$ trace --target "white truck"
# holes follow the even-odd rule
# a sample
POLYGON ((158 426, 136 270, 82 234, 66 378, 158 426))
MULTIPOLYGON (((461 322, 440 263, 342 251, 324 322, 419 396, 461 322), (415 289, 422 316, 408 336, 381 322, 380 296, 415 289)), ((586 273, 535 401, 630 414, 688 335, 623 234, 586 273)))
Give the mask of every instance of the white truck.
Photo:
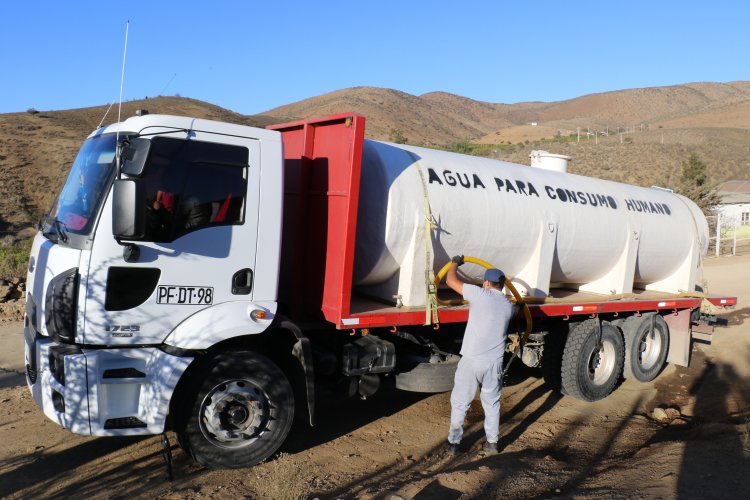
MULTIPOLYGON (((701 303, 730 308, 736 297, 707 297, 696 283, 708 236, 704 217, 692 202, 675 194, 498 161, 364 139, 364 116, 342 114, 261 129, 192 118, 143 114, 95 131, 84 143, 52 210, 41 220, 29 263, 25 325, 26 374, 34 399, 47 416, 73 433, 98 436, 159 434, 173 428, 182 447, 199 463, 215 468, 251 466, 272 455, 285 440, 296 412, 313 423, 317 384, 338 384, 349 394, 372 395, 383 377, 393 374, 400 389, 428 392, 449 391, 468 309, 439 286, 440 267, 456 253, 474 256, 504 270, 527 314, 511 323, 509 348, 528 366, 541 367, 549 382, 565 393, 588 401, 606 397, 623 375, 646 383, 656 377, 667 361, 687 365, 692 340, 711 340, 701 303)), ((461 268, 467 278, 479 277, 482 267, 470 264, 461 268)))

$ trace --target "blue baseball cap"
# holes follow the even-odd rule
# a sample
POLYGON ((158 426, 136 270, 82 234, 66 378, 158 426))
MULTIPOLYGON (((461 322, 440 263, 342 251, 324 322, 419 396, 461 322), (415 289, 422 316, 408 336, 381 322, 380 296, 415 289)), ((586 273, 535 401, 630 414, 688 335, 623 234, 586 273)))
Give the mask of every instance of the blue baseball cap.
POLYGON ((484 275, 484 280, 489 281, 493 283, 499 283, 504 282, 505 276, 503 272, 495 268, 487 269, 484 275))

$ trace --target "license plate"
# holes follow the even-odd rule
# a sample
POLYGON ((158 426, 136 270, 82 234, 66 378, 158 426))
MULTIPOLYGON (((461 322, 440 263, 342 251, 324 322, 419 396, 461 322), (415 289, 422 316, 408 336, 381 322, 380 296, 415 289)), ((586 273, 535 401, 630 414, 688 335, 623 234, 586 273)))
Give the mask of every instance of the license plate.
POLYGON ((214 287, 186 286, 166 286, 159 286, 157 290, 157 304, 194 305, 209 305, 213 303, 214 287))

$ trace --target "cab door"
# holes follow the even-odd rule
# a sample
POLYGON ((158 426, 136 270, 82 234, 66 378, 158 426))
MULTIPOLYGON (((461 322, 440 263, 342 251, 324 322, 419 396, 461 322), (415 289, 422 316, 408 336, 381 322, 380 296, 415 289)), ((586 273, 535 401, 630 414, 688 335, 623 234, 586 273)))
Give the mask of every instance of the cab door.
POLYGON ((146 235, 141 241, 130 242, 137 246, 138 257, 125 260, 125 247, 112 237, 112 198, 111 193, 104 208, 92 247, 86 280, 85 320, 82 326, 84 343, 102 345, 161 343, 178 324, 200 311, 229 301, 252 301, 258 225, 260 166, 260 144, 258 140, 207 132, 192 132, 154 136, 147 161, 139 182, 145 196, 146 235))

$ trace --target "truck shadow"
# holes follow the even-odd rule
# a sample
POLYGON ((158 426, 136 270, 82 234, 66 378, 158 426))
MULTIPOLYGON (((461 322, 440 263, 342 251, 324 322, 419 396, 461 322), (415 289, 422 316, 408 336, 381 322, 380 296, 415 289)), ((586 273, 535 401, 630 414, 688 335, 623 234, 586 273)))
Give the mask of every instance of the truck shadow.
MULTIPOLYGON (((311 429, 307 421, 307 412, 304 413, 304 418, 298 418, 280 452, 297 453, 337 439, 380 419, 400 412, 417 403, 435 395, 430 393, 417 393, 396 389, 393 377, 384 377, 379 392, 366 400, 355 397, 348 398, 330 391, 319 391, 316 402, 315 427, 311 429)), ((505 379, 505 386, 513 386, 531 378, 538 378, 538 374, 518 362, 505 379)), ((524 406, 550 389, 544 384, 521 402, 524 406)), ((541 409, 542 413, 551 407, 545 403, 541 409)), ((551 403, 552 407, 561 396, 559 396, 551 403)), ((511 417, 503 415, 503 420, 511 417)))
POLYGON ((626 443, 635 436, 629 429, 635 418, 641 419, 645 401, 645 394, 633 399, 624 413, 618 416, 614 425, 605 427, 593 426, 587 417, 583 416, 568 422, 565 427, 579 431, 560 433, 540 448, 517 451, 511 445, 563 399, 558 393, 550 391, 547 385, 537 386, 504 411, 502 421, 501 454, 496 457, 483 457, 479 451, 483 434, 480 419, 468 426, 463 453, 457 457, 450 457, 442 452, 442 442, 426 452, 425 458, 414 462, 400 461, 388 464, 321 495, 332 497, 383 494, 387 492, 402 492, 406 489, 413 498, 457 498, 460 492, 450 487, 455 479, 463 477, 460 473, 476 473, 472 480, 481 480, 472 491, 480 496, 502 495, 513 491, 514 476, 540 464, 558 464, 561 468, 544 476, 544 480, 526 490, 524 496, 539 498, 580 494, 599 494, 623 486, 622 492, 637 491, 638 485, 615 485, 603 488, 600 483, 606 480, 610 470, 628 466, 639 451, 665 441, 680 441, 685 443, 683 456, 674 472, 677 477, 675 495, 679 498, 725 498, 742 491, 750 491, 750 477, 745 472, 750 469, 750 414, 746 403, 750 400, 750 391, 745 380, 729 365, 708 363, 690 385, 690 393, 694 398, 694 411, 687 427, 664 426, 655 430, 644 442, 634 441, 631 450, 616 449, 616 443, 626 443), (582 448, 579 433, 585 428, 595 440, 582 448), (532 412, 524 413, 524 408, 534 401, 543 401, 532 412))
POLYGON ((706 497, 718 498, 750 492, 750 477, 747 473, 750 468, 750 394, 746 380, 739 376, 731 365, 708 362, 700 376, 689 389, 696 399, 691 424, 687 430, 674 430, 666 427, 656 439, 676 439, 675 434, 682 433, 687 441, 677 482, 677 498, 706 497))
MULTIPOLYGON (((142 473, 134 474, 134 463, 128 460, 121 460, 114 464, 106 460, 106 456, 145 441, 148 437, 113 437, 108 439, 89 438, 77 446, 59 450, 54 446, 47 448, 41 448, 30 453, 20 454, 10 459, 0 462, 0 498, 19 495, 25 498, 66 498, 74 496, 87 497, 112 493, 112 485, 117 485, 117 491, 128 490, 132 495, 145 494, 149 489, 142 473), (87 475, 71 482, 70 473, 80 468, 86 468, 87 475), (57 485, 62 482, 68 483, 61 490, 57 485)), ((154 462, 154 468, 162 466, 159 452, 144 457, 143 462, 147 463, 154 462)))
POLYGON ((742 308, 744 309, 735 310, 727 314, 725 313, 720 316, 727 321, 729 325, 738 326, 743 325, 748 318, 750 318, 750 308, 742 308))
MULTIPOLYGON (((0 462, 0 498, 19 496, 26 498, 68 498, 72 496, 99 497, 126 494, 130 497, 147 497, 165 488, 180 488, 199 477, 212 472, 191 462, 189 458, 176 444, 171 434, 175 483, 166 483, 166 471, 159 438, 155 436, 93 438, 69 435, 62 443, 26 451, 0 462), (76 443, 69 447, 70 440, 76 443)), ((317 401, 316 427, 312 429, 303 422, 296 423, 280 452, 298 453, 332 441, 353 432, 384 417, 398 413, 423 400, 435 395, 396 390, 392 379, 386 378, 380 391, 367 400, 344 397, 331 392, 320 392, 317 401)))
POLYGON ((288 438, 279 451, 289 453, 297 453, 334 440, 380 419, 399 412, 433 395, 431 394, 408 392, 396 389, 393 379, 391 377, 384 379, 383 384, 378 392, 366 400, 356 397, 346 397, 331 391, 318 391, 316 402, 315 427, 311 429, 307 420, 307 411, 303 418, 297 418, 288 438))
POLYGON ((0 389, 7 388, 24 386, 26 383, 25 375, 14 371, 8 370, 7 371, 0 369, 0 389))
MULTIPOLYGON (((610 454, 613 446, 626 427, 630 417, 634 415, 642 403, 640 399, 636 401, 620 424, 603 436, 595 453, 583 456, 570 449, 576 438, 572 435, 562 435, 551 444, 540 449, 526 449, 518 451, 506 449, 546 413, 556 406, 563 397, 544 384, 536 388, 503 414, 499 446, 501 453, 496 456, 484 456, 480 451, 484 433, 480 421, 470 425, 464 438, 462 453, 455 457, 445 454, 442 442, 431 449, 419 461, 391 463, 364 476, 358 477, 332 491, 319 492, 321 496, 333 498, 383 494, 400 491, 408 487, 412 488, 408 495, 416 499, 439 498, 458 498, 460 491, 445 486, 445 478, 480 472, 481 476, 480 482, 471 486, 471 498, 504 497, 516 490, 513 486, 520 476, 527 473, 532 463, 548 459, 568 465, 551 479, 555 486, 548 491, 549 481, 530 486, 522 496, 533 498, 548 498, 573 493, 592 473, 605 457, 610 454), (525 405, 538 398, 545 398, 541 405, 518 422, 512 421, 522 410, 525 405), (426 481, 427 483, 415 492, 414 483, 426 481)), ((571 426, 586 426, 584 417, 571 422, 571 426)))

